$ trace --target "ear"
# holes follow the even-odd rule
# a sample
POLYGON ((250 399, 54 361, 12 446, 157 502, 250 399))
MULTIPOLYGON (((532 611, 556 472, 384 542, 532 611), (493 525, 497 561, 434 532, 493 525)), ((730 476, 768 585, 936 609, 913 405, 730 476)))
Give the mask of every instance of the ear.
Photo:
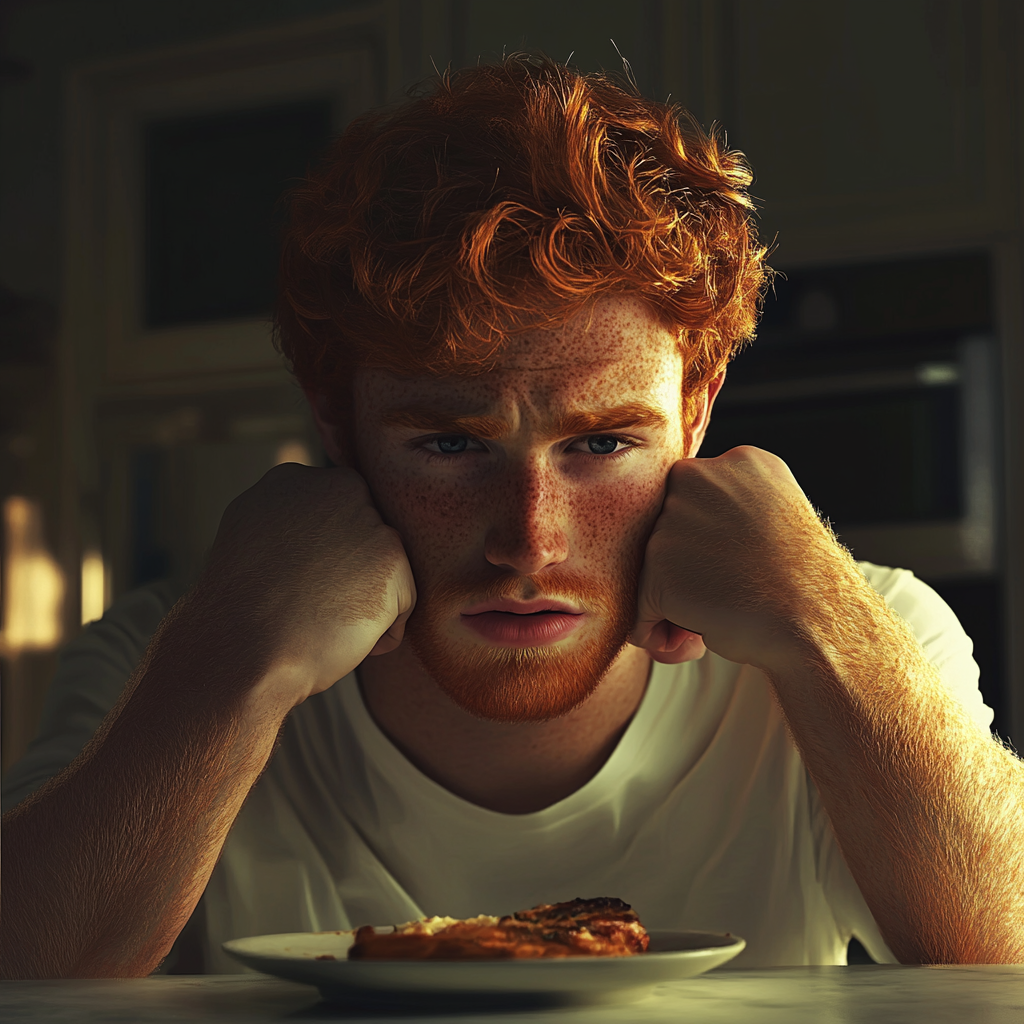
POLYGON ((326 396, 321 393, 306 390, 305 394, 310 406, 317 431, 321 439, 326 455, 335 466, 344 466, 349 464, 348 451, 339 444, 339 427, 330 408, 330 403, 326 396))
POLYGON ((690 429, 688 450, 686 454, 687 459, 696 457, 704 439, 710 420, 711 412, 716 398, 724 383, 726 375, 725 368, 712 380, 697 406, 695 418, 690 429))

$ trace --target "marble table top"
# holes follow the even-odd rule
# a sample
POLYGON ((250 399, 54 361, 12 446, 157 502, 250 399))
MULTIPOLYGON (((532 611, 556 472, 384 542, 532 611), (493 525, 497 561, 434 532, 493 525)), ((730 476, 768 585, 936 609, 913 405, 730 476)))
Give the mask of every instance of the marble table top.
POLYGON ((527 1010, 502 1009, 453 1013, 424 1006, 421 1011, 365 1011, 336 1007, 322 1001, 315 988, 258 975, 154 977, 132 980, 0 982, 0 1022, 34 1021, 43 1024, 136 1023, 261 1024, 265 1022, 340 1019, 352 1022, 422 1019, 432 1022, 452 1020, 462 1024, 519 1024, 627 1022, 631 1024, 725 1024, 999 1024, 1024 1023, 1024 966, 922 967, 867 965, 844 967, 805 967, 756 970, 718 970, 694 979, 661 985, 641 1000, 626 1004, 527 1010))

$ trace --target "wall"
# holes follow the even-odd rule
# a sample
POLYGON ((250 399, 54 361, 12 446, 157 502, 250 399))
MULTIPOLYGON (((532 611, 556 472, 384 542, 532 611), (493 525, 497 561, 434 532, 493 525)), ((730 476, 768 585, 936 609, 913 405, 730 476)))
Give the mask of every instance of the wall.
MULTIPOLYGON (((8 52, 29 63, 35 71, 29 80, 0 90, 0 280, 17 291, 59 300, 63 179, 64 97, 68 69, 87 63, 310 18, 362 6, 355 0, 148 0, 144 4, 126 0, 37 0, 14 11, 6 46, 8 52)), ((605 0, 588 3, 586 18, 580 18, 578 4, 538 0, 509 4, 476 0, 401 0, 393 5, 403 49, 399 79, 407 85, 432 72, 431 60, 439 67, 493 57, 525 46, 541 49, 562 60, 575 51, 575 60, 586 69, 617 65, 612 37, 626 56, 632 57, 644 84, 654 26, 636 18, 635 11, 646 12, 650 4, 623 5, 605 0)))

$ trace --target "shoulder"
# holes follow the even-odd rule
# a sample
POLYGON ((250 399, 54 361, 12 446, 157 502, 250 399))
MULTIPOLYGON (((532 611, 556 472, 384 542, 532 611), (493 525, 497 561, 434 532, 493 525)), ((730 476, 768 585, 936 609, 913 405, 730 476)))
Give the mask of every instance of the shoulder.
POLYGON ((153 635, 180 595, 178 588, 166 581, 159 581, 134 590, 118 598, 100 619, 86 624, 78 635, 64 645, 59 654, 57 670, 50 691, 51 705, 54 698, 74 691, 104 693, 113 688, 114 700, 142 657, 153 635))
POLYGON ((140 646, 144 649, 161 621, 167 614, 181 595, 180 589, 169 581, 161 580, 131 591, 118 598, 100 619, 86 624, 82 633, 64 648, 65 653, 83 646, 88 647, 107 642, 111 644, 119 643, 136 648, 140 646))
POLYGON ((952 610, 933 588, 918 578, 910 570, 877 565, 862 560, 858 566, 869 583, 885 600, 887 604, 909 624, 923 647, 941 657, 951 655, 965 649, 969 655, 974 647, 952 610))
POLYGON ((119 597, 100 619, 87 623, 79 634, 66 643, 59 652, 57 669, 51 686, 50 697, 68 690, 98 690, 104 693, 113 685, 116 696, 141 659, 156 629, 180 596, 179 588, 166 581, 159 581, 136 589, 119 597))
POLYGON ((869 583, 896 613, 907 622, 929 660, 935 667, 944 681, 974 719, 988 729, 991 725, 994 713, 984 703, 978 688, 979 670, 973 658, 973 644, 951 608, 935 590, 907 569, 888 567, 862 561, 857 564, 869 583))
POLYGON ((166 581, 159 581, 134 590, 120 597, 100 619, 86 624, 78 635, 63 646, 46 698, 37 733, 25 753, 5 774, 3 782, 3 810, 13 806, 77 757, 116 702, 143 655, 159 624, 180 596, 180 588, 166 581))

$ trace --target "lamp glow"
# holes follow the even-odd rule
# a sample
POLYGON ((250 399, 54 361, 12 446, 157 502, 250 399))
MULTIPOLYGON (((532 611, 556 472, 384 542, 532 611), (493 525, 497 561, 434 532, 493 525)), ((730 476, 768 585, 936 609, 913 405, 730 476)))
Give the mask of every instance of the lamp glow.
POLYGON ((29 650, 46 650, 55 647, 61 640, 61 612, 65 587, 64 575, 59 565, 46 548, 43 536, 41 507, 38 502, 14 495, 3 502, 5 552, 2 586, 3 610, 3 629, 0 635, 0 648, 12 655, 29 650))
POLYGON ((308 447, 302 440, 290 440, 279 443, 275 455, 275 465, 286 463, 296 463, 308 466, 313 464, 311 455, 308 447))
POLYGON ((102 556, 97 550, 87 550, 83 556, 81 566, 81 621, 83 625, 87 623, 101 618, 108 605, 107 592, 107 573, 102 556))

